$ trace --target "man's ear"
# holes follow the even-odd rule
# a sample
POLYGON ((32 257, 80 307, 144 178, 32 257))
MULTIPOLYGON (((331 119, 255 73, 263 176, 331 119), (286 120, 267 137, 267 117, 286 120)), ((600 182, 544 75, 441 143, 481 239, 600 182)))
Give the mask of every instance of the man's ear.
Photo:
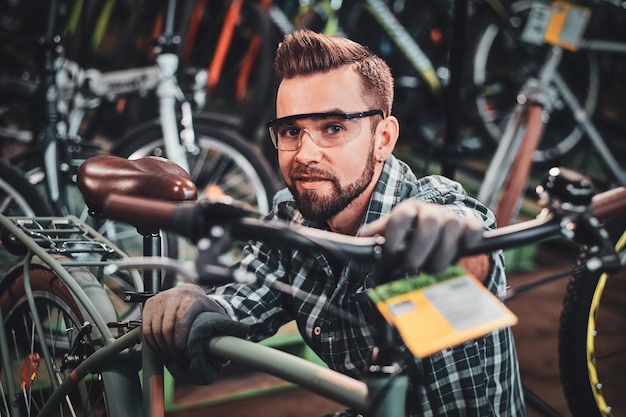
POLYGON ((395 116, 388 116, 378 124, 376 138, 377 136, 377 155, 383 159, 387 159, 394 149, 399 135, 399 122, 395 116))

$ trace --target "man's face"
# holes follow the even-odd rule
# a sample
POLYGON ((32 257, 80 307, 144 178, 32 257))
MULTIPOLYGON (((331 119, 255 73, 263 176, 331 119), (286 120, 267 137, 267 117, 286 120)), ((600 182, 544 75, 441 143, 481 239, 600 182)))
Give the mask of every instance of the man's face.
MULTIPOLYGON (((306 218, 315 220, 326 221, 346 208, 370 186, 374 177, 375 169, 374 144, 370 116, 355 120, 345 121, 345 129, 353 129, 358 134, 350 135, 347 142, 327 147, 329 143, 323 143, 322 135, 326 131, 334 132, 338 130, 324 120, 310 119, 300 119, 290 122, 287 133, 299 139, 299 146, 294 150, 278 150, 280 170, 301 211, 306 218)), ((277 94, 277 118, 301 114, 335 112, 340 113, 352 113, 372 110, 360 95, 359 77, 351 68, 345 68, 326 73, 299 77, 282 81, 277 94)), ((375 121, 380 120, 380 116, 374 115, 375 121)))

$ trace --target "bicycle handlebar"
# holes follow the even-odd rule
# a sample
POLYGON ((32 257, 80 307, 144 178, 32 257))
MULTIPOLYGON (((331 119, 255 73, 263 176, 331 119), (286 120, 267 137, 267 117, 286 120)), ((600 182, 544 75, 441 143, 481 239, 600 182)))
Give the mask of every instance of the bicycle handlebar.
MULTIPOLYGON (((111 195, 107 200, 105 206, 105 214, 112 219, 129 223, 167 230, 188 238, 197 243, 201 239, 210 235, 226 225, 231 228, 232 237, 241 240, 258 240, 282 244, 302 249, 317 249, 339 256, 345 256, 355 260, 370 261, 384 257, 388 259, 399 254, 388 254, 383 251, 384 237, 354 237, 306 227, 289 225, 278 221, 269 222, 253 217, 252 213, 235 204, 231 201, 217 201, 201 200, 197 202, 175 204, 142 198, 118 195, 111 195)), ((564 234, 563 216, 559 216, 552 212, 535 219, 489 231, 484 232, 482 240, 470 248, 464 249, 459 256, 465 256, 511 248, 564 234)), ((593 196, 589 209, 594 217, 602 221, 621 213, 626 213, 626 187, 620 187, 593 196)))

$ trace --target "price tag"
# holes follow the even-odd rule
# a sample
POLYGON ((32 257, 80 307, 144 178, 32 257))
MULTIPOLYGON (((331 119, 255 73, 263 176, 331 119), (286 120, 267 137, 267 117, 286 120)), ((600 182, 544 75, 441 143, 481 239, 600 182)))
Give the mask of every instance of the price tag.
POLYGON ((422 275, 385 284, 369 291, 370 298, 376 303, 378 309, 389 323, 397 329, 410 350, 417 357, 425 357, 444 349, 459 345, 465 342, 485 335, 496 329, 517 324, 517 318, 501 301, 490 292, 474 277, 468 274, 460 266, 454 266, 445 271, 443 275, 434 276, 422 275))
POLYGON ((543 3, 535 2, 531 6, 527 22, 521 35, 521 38, 524 42, 535 45, 543 45, 545 34, 549 25, 551 17, 551 6, 543 3))
POLYGON ((577 50, 588 22, 590 15, 590 9, 561 1, 557 1, 552 4, 552 17, 545 36, 546 43, 559 46, 573 51, 577 50))
POLYGON ((590 9, 579 6, 563 1, 556 1, 549 5, 537 2, 532 4, 528 19, 521 36, 523 41, 535 45, 541 45, 545 43, 553 45, 557 45, 569 50, 577 50, 585 30, 590 17, 590 9))

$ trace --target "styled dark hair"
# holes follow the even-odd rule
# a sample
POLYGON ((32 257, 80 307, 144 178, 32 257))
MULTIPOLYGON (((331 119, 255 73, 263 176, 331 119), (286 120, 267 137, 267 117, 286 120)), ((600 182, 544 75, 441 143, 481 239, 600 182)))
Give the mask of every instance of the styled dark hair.
POLYGON ((307 29, 300 29, 286 35, 278 47, 274 65, 276 73, 278 86, 282 80, 304 75, 325 72, 347 66, 351 66, 360 77, 361 81, 362 94, 366 101, 371 103, 373 109, 381 109, 387 117, 391 112, 393 100, 393 79, 389 66, 379 57, 360 44, 346 38, 320 34, 307 29))

